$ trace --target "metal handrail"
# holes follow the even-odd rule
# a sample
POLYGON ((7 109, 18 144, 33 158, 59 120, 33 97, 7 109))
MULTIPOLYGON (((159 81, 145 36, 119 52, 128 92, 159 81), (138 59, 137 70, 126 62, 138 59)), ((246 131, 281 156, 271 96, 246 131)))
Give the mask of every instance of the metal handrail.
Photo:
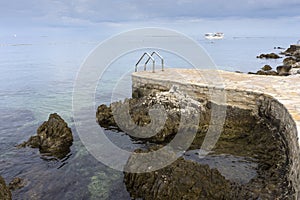
MULTIPOLYGON (((161 60, 162 67, 162 71, 164 71, 164 58, 158 53, 154 51, 151 53, 151 56, 155 55, 154 54, 158 56, 161 60)), ((148 59, 145 63, 146 66, 148 62, 149 62, 150 58, 148 58, 148 59)))
MULTIPOLYGON (((136 62, 135 68, 135 72, 137 72, 137 68, 139 63, 141 62, 145 55, 149 56, 148 57, 148 61, 150 58, 153 62, 153 71, 152 71, 154 74, 155 70, 155 60, 149 53, 145 52, 141 57, 137 63, 136 62)), ((146 62, 144 65, 144 72, 146 69, 146 62)))

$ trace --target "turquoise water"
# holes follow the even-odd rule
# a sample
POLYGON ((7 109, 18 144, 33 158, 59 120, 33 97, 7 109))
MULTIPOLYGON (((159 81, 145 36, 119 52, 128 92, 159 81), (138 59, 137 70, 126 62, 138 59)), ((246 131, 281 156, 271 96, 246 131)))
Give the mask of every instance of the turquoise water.
MULTIPOLYGON (((0 38, 0 148, 1 152, 0 161, 0 173, 8 182, 15 177, 24 178, 27 183, 25 187, 12 193, 15 199, 111 199, 130 199, 122 180, 122 173, 109 169, 90 156, 81 143, 76 133, 72 118, 72 94, 74 81, 81 64, 91 51, 105 38, 101 37, 89 39, 60 39, 42 36, 37 38, 0 38), (48 118, 49 113, 57 112, 68 122, 75 136, 75 141, 70 155, 62 161, 42 159, 36 149, 16 149, 14 146, 34 135, 39 125, 48 118)), ((199 36, 193 38, 203 46, 215 62, 219 69, 247 72, 256 71, 265 64, 269 64, 275 68, 282 60, 265 60, 255 59, 260 53, 281 52, 273 47, 287 47, 291 44, 296 42, 298 38, 278 37, 241 37, 237 38, 229 37, 222 40, 211 42, 199 36)), ((99 82, 96 94, 96 105, 128 97, 131 93, 130 73, 134 70, 134 65, 143 51, 129 53, 112 63, 99 82), (112 91, 116 86, 122 89, 112 97, 112 91)), ((192 67, 186 62, 172 54, 165 52, 161 52, 164 57, 167 67, 192 67)), ((127 136, 123 135, 114 139, 124 148, 130 148, 131 142, 127 136)))

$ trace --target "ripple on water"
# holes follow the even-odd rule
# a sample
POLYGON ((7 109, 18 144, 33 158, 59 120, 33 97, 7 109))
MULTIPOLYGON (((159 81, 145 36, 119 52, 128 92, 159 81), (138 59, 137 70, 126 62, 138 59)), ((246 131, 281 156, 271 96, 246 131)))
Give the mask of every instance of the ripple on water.
POLYGON ((257 171, 256 171, 258 164, 251 159, 249 158, 225 154, 213 155, 208 155, 204 157, 198 155, 200 150, 189 150, 191 151, 187 151, 184 155, 184 159, 191 160, 203 165, 208 164, 211 169, 215 168, 216 169, 227 179, 234 182, 242 184, 245 184, 250 182, 250 180, 257 176, 257 171))

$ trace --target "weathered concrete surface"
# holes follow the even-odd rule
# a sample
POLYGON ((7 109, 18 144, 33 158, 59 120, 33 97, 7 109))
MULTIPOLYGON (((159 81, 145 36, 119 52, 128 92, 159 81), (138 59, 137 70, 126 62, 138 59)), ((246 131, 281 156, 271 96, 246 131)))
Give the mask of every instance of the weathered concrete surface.
POLYGON ((157 90, 157 91, 168 90, 174 85, 178 86, 179 90, 197 100, 206 100, 213 101, 218 104, 226 104, 243 108, 247 108, 253 110, 253 114, 259 115, 270 119, 281 134, 289 150, 288 154, 290 166, 289 178, 296 192, 296 200, 300 195, 300 155, 299 144, 300 118, 300 76, 298 75, 285 77, 265 76, 250 75, 216 70, 176 69, 167 69, 164 71, 158 71, 154 73, 147 71, 136 72, 132 74, 133 94, 139 96, 157 90))

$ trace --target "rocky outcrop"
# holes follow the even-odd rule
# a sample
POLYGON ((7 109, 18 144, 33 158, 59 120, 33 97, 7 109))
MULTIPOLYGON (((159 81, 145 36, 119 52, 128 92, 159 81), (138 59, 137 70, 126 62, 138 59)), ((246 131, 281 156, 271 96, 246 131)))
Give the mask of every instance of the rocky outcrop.
POLYGON ((283 55, 290 56, 296 56, 297 58, 297 55, 300 49, 300 45, 298 44, 296 45, 290 45, 290 46, 286 51, 282 52, 283 55))
MULTIPOLYGON (((168 92, 161 92, 139 98, 128 99, 124 102, 114 103, 109 107, 103 105, 98 108, 97 117, 99 124, 105 125, 109 124, 108 128, 121 128, 116 123, 119 119, 132 118, 134 122, 140 126, 144 126, 151 123, 151 115, 149 109, 158 104, 164 106, 166 119, 164 127, 154 137, 152 132, 148 133, 151 137, 145 139, 144 134, 132 136, 130 126, 125 126, 128 130, 127 134, 139 141, 150 141, 150 143, 146 142, 146 146, 142 149, 135 150, 125 166, 124 181, 129 192, 132 198, 153 199, 272 199, 290 199, 294 193, 292 187, 287 178, 288 170, 291 164, 287 152, 286 141, 270 123, 259 116, 254 116, 251 110, 230 106, 226 106, 226 119, 220 136, 213 150, 212 155, 231 155, 245 158, 256 161, 257 165, 255 169, 257 174, 247 182, 243 183, 225 178, 223 174, 218 170, 207 165, 181 157, 169 166, 152 172, 142 173, 133 173, 135 170, 144 169, 143 162, 136 160, 136 155, 140 153, 145 153, 159 149, 171 141, 178 130, 178 124, 180 121, 180 114, 185 111, 193 115, 196 110, 201 113, 199 124, 196 130, 196 135, 192 143, 187 151, 196 151, 200 149, 206 136, 209 127, 215 125, 211 123, 211 115, 213 107, 222 107, 211 102, 201 101, 193 103, 193 101, 183 95, 176 98, 177 91, 173 88, 168 92), (127 103, 129 106, 129 115, 124 115, 120 118, 113 121, 114 117, 114 109, 119 110, 121 113, 127 111, 121 107, 127 103), (179 101, 185 101, 181 106, 179 101), (113 104, 117 104, 116 109, 113 104), (184 107, 185 104, 190 106, 184 107)), ((159 163, 173 155, 158 155, 156 158, 154 153, 153 160, 159 163)), ((236 165, 233 161, 229 166, 236 165)))
POLYGON ((263 75, 268 75, 277 76, 278 74, 276 71, 272 70, 265 71, 263 70, 259 70, 255 73, 251 72, 248 72, 248 74, 263 75))
POLYGON ((278 66, 276 69, 279 76, 287 76, 291 74, 290 71, 292 67, 293 66, 288 66, 282 65, 284 66, 278 66))
POLYGON ((187 97, 176 90, 176 87, 167 92, 159 92, 140 98, 127 99, 123 102, 112 103, 108 108, 105 104, 98 107, 96 117, 99 124, 103 127, 117 129, 121 130, 133 138, 140 138, 138 139, 154 142, 164 142, 172 138, 177 133, 179 125, 182 119, 181 115, 189 115, 189 119, 184 123, 187 127, 192 128, 189 123, 197 116, 199 118, 204 108, 199 102, 187 97))
POLYGON ((34 148, 39 148, 40 152, 41 153, 46 156, 52 156, 56 157, 60 159, 66 156, 70 151, 70 147, 73 142, 73 138, 71 130, 68 126, 66 122, 56 113, 50 115, 48 121, 46 121, 39 127, 37 131, 37 135, 33 136, 26 142, 25 142, 19 146, 28 146, 34 148))
POLYGON ((287 66, 291 66, 297 62, 297 60, 293 57, 288 57, 283 60, 283 64, 287 66))
POLYGON ((282 58, 280 56, 274 53, 269 53, 271 54, 262 54, 256 57, 259 58, 274 59, 282 58))
MULTIPOLYGON (((153 145, 142 150, 140 149, 136 150, 129 159, 125 167, 124 177, 124 181, 129 192, 132 198, 152 199, 288 199, 292 198, 293 191, 287 179, 288 168, 290 163, 288 158, 284 138, 283 140, 276 130, 272 130, 268 128, 273 126, 264 120, 252 115, 251 111, 229 106, 226 112, 226 118, 223 131, 211 155, 233 155, 239 157, 247 157, 251 160, 253 159, 257 162, 256 175, 252 179, 245 183, 225 178, 218 169, 209 166, 198 162, 181 157, 169 166, 152 172, 142 173, 133 173, 131 172, 144 166, 136 164, 142 161, 137 161, 137 154, 155 151, 164 145, 153 145)), ((207 108, 206 118, 200 121, 198 132, 189 150, 198 150, 201 146, 204 140, 209 124, 211 103, 208 103, 207 108)), ((159 154, 159 157, 152 157, 153 162, 160 162, 163 160, 176 155, 163 155, 159 154)), ((230 165, 236 165, 233 161, 230 165)))
POLYGON ((261 68, 263 71, 267 71, 272 70, 272 67, 269 65, 265 65, 261 68))
POLYGON ((13 199, 11 197, 11 193, 7 186, 6 185, 5 181, 0 175, 0 199, 3 200, 9 200, 13 199))

